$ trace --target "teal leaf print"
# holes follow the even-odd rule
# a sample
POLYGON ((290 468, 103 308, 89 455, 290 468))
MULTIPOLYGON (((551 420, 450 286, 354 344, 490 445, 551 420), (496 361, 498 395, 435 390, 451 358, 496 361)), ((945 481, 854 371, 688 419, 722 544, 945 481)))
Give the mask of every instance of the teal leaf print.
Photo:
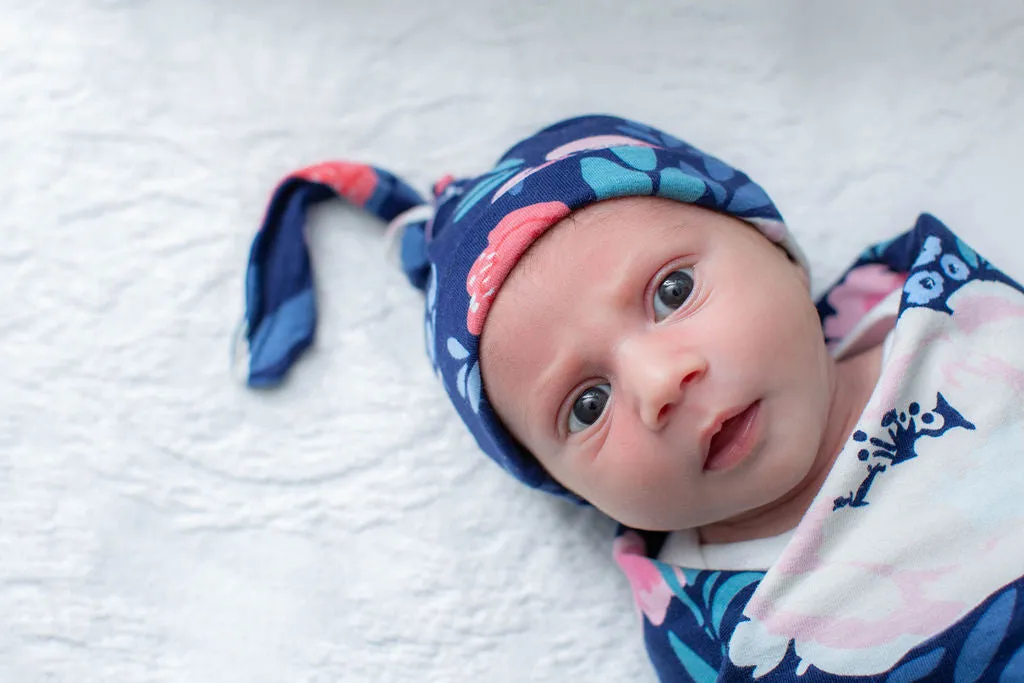
POLYGON ((610 148, 610 151, 627 164, 636 169, 646 171, 653 171, 657 164, 657 158, 654 150, 648 147, 634 146, 619 146, 610 148))
POLYGON ((669 632, 668 639, 675 655, 688 674, 698 683, 713 682, 718 678, 718 672, 703 659, 681 641, 675 633, 669 632))
POLYGON ((679 168, 665 168, 660 173, 658 196, 688 203, 694 202, 703 195, 707 186, 704 181, 684 173, 679 168))
POLYGON ((482 199, 510 178, 516 174, 518 167, 525 163, 521 160, 512 158, 504 160, 490 172, 482 178, 475 187, 463 196, 456 208, 452 222, 457 222, 482 199))
POLYGON ((650 195, 653 190, 653 181, 646 173, 627 169, 609 160, 599 157, 587 157, 580 160, 582 176, 595 193, 598 200, 602 200, 616 197, 640 195, 650 195))
POLYGON ((761 580, 763 574, 752 572, 746 572, 734 575, 722 583, 715 592, 711 605, 711 621, 717 635, 722 636, 721 628, 722 621, 728 608, 739 593, 749 586, 761 580))
POLYGON ((957 244, 958 250, 965 261, 975 268, 979 267, 979 258, 976 252, 969 246, 957 238, 957 244))
POLYGON ((702 591, 702 596, 704 604, 706 605, 710 603, 711 592, 714 587, 714 585, 721 576, 721 572, 716 571, 709 576, 704 585, 702 591))
MULTIPOLYGON (((696 167, 682 161, 677 164, 685 175, 701 181, 710 189, 715 198, 717 204, 722 205, 726 202, 727 196, 727 190, 718 182, 712 180, 708 173, 705 173, 696 167)), ((718 175, 724 175, 722 172, 718 175)))
MULTIPOLYGON (((691 611, 698 625, 704 626, 704 619, 700 609, 686 593, 677 578, 674 572, 667 566, 661 563, 656 563, 659 571, 673 593, 681 602, 685 606, 691 611)), ((686 575, 686 581, 691 582, 694 580, 692 575, 686 575)))

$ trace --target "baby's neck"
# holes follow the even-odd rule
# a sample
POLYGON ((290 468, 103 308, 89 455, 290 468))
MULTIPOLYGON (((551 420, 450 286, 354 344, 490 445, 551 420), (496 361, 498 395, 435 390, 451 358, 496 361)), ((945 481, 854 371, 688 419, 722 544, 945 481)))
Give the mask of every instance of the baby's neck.
POLYGON ((698 529, 698 535, 702 543, 730 543, 774 536, 794 528, 800 521, 823 484, 844 444, 850 436, 871 395, 880 375, 883 346, 879 344, 856 355, 837 362, 828 423, 813 467, 801 483, 782 498, 752 514, 704 526, 698 529))

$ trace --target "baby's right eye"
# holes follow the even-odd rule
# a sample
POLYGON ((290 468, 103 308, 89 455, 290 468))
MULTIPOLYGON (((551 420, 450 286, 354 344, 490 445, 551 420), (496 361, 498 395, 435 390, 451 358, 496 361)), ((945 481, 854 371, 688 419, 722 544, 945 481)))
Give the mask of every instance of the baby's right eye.
POLYGON ((580 394, 574 402, 568 418, 568 428, 570 433, 580 432, 597 422, 604 410, 610 397, 611 389, 610 384, 601 384, 590 387, 580 394))

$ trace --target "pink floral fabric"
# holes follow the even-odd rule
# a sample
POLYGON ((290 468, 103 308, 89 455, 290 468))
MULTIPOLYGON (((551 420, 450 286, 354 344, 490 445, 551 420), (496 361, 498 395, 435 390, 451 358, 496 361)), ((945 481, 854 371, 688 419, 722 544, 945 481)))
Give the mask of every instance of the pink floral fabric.
POLYGON ((883 264, 867 264, 850 271, 842 283, 833 288, 827 295, 827 301, 837 312, 824 320, 823 327, 826 337, 835 340, 841 339, 851 332, 858 322, 890 293, 902 287, 907 278, 907 273, 895 273, 883 264))

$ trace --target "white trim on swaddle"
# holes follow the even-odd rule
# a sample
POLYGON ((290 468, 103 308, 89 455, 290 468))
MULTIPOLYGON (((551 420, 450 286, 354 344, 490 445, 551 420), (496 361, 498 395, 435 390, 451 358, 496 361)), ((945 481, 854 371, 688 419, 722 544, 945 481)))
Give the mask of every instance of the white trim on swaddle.
POLYGON ((695 529, 672 532, 666 540, 658 556, 659 560, 672 564, 698 570, 759 571, 766 571, 778 558, 794 533, 794 529, 775 536, 732 543, 701 544, 695 529))

